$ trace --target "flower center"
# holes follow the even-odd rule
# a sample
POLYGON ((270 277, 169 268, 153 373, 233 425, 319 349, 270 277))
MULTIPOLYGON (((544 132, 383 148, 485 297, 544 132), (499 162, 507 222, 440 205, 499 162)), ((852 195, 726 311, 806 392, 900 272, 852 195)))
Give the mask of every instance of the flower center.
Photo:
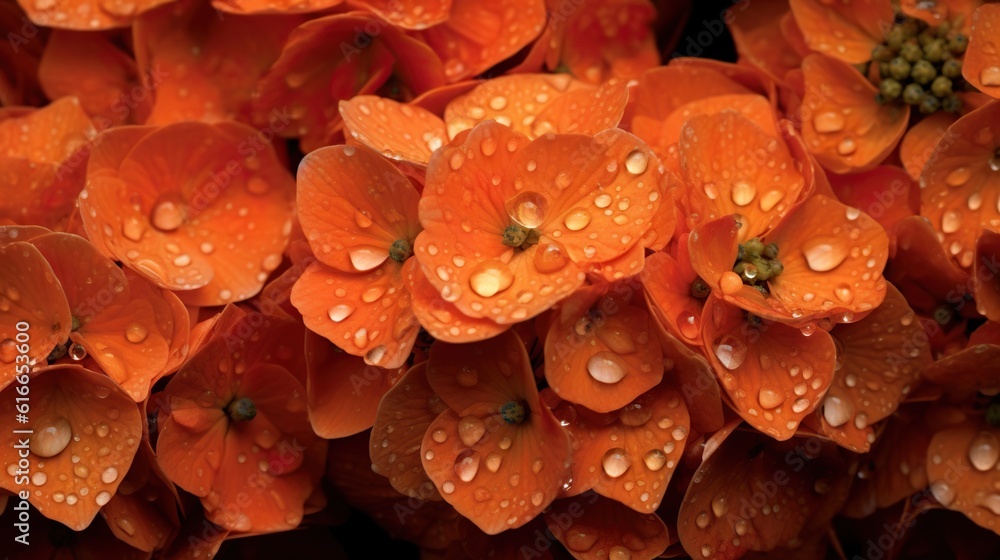
POLYGON ((403 263, 413 254, 411 245, 406 239, 398 239, 392 243, 389 249, 389 255, 391 259, 398 263, 403 263))
POLYGON ((711 292, 711 289, 705 281, 702 278, 698 277, 690 284, 690 295, 696 299, 706 299, 711 292))
POLYGON ((954 93, 964 87, 961 58, 968 45, 968 39, 965 35, 952 30, 950 23, 946 21, 933 28, 917 18, 899 17, 887 34, 885 42, 875 47, 872 52, 873 63, 878 64, 880 79, 875 82, 880 87, 875 99, 881 104, 899 101, 917 107, 922 114, 931 114, 941 110, 954 113, 961 109, 963 101, 954 93))
POLYGON ((755 237, 744 244, 739 244, 737 259, 732 270, 742 279, 744 284, 752 286, 766 295, 769 293, 765 282, 781 274, 784 265, 778 260, 778 246, 774 243, 764 244, 760 239, 755 237))
POLYGON ((536 230, 528 228, 516 223, 511 223, 504 231, 502 238, 503 244, 511 247, 515 247, 524 250, 538 243, 540 235, 536 230))
POLYGON ((524 421, 526 415, 526 411, 524 406, 521 402, 509 401, 500 407, 500 413, 504 421, 509 424, 519 424, 524 421))
POLYGON ((254 402, 250 398, 245 397, 232 401, 227 408, 227 413, 230 419, 236 422, 250 421, 254 419, 257 412, 254 402))

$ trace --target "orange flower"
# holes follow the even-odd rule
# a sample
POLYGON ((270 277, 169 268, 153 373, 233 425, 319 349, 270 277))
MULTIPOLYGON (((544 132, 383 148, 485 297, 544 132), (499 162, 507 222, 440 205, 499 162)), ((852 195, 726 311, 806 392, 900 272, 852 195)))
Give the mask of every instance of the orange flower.
POLYGON ((701 318, 704 301, 710 292, 710 288, 697 274, 692 267, 689 253, 688 234, 679 236, 676 248, 676 258, 665 252, 654 253, 647 258, 641 277, 650 310, 668 330, 673 335, 690 345, 701 346, 701 318))
POLYGON ((119 539, 137 549, 149 552, 164 549, 179 528, 178 498, 176 489, 159 467, 150 443, 144 438, 140 445, 132 465, 122 480, 117 492, 101 511, 112 533, 119 539))
POLYGON ((629 558, 635 560, 649 560, 659 557, 671 542, 668 529, 657 515, 651 513, 643 514, 634 511, 612 500, 604 499, 597 495, 585 495, 578 499, 558 499, 545 515, 545 521, 550 532, 577 558, 629 558))
MULTIPOLYGON (((248 120, 252 93, 258 80, 279 57, 282 47, 292 31, 304 18, 293 16, 270 15, 266 18, 236 17, 222 17, 209 3, 192 0, 180 0, 140 16, 134 26, 136 64, 140 69, 148 69, 149 76, 142 85, 143 89, 130 91, 125 104, 130 107, 148 96, 154 100, 150 114, 145 123, 159 125, 190 120, 217 122, 233 119, 248 120)), ((286 109, 257 119, 256 124, 269 126, 272 136, 290 125, 286 109)))
POLYGON ((259 314, 248 315, 234 306, 227 306, 214 326, 208 340, 168 383, 163 393, 165 407, 159 411, 157 453, 160 466, 174 483, 200 498, 208 519, 230 530, 244 532, 272 532, 296 528, 302 520, 304 506, 321 475, 325 461, 325 443, 314 434, 306 414, 305 388, 286 368, 295 366, 298 354, 281 339, 287 335, 287 324, 259 314))
POLYGON ((9 220, 15 223, 56 227, 65 223, 73 208, 73 201, 83 187, 88 157, 98 132, 76 98, 66 97, 55 101, 46 107, 26 112, 9 109, 0 110, 0 177, 5 185, 3 198, 0 202, 0 220, 9 220), (44 136, 32 131, 47 130, 44 136))
POLYGON ((937 147, 937 156, 924 167, 920 180, 921 188, 921 213, 937 231, 941 244, 956 260, 963 269, 969 269, 973 264, 976 241, 981 230, 1000 231, 1000 150, 1000 134, 995 133, 991 127, 1000 122, 1000 101, 994 101, 958 119, 950 128, 937 147))
POLYGON ((884 29, 892 24, 894 20, 893 8, 889 0, 860 0, 849 3, 827 3, 820 0, 790 0, 789 4, 796 21, 802 32, 806 43, 811 49, 851 64, 861 63, 871 60, 873 48, 882 42, 884 29))
POLYGON ((737 431, 702 464, 695 474, 680 507, 678 515, 678 532, 685 551, 693 557, 736 559, 751 551, 767 552, 787 545, 801 535, 817 528, 823 530, 846 498, 850 480, 846 467, 834 448, 815 439, 774 442, 753 433, 737 431))
POLYGON ((787 0, 767 0, 753 4, 752 9, 749 3, 740 4, 729 12, 731 20, 729 26, 741 62, 746 62, 766 73, 769 77, 779 83, 785 82, 788 73, 800 67, 803 58, 809 51, 805 38, 792 13, 787 0))
MULTIPOLYGON (((110 378, 75 365, 40 368, 30 375, 30 423, 20 427, 32 431, 28 435, 12 433, 9 429, 0 438, 0 459, 7 474, 0 479, 0 487, 15 493, 31 488, 29 500, 41 514, 78 532, 89 526, 100 509, 111 500, 129 469, 142 438, 142 418, 133 400, 110 378), (28 442, 28 470, 19 466, 19 448, 28 442)), ((15 414, 15 387, 7 387, 0 400, 0 411, 12 418, 15 414)))
POLYGON ((130 26, 137 16, 160 5, 169 3, 173 0, 153 0, 102 2, 96 2, 92 0, 79 0, 72 2, 44 2, 40 3, 30 0, 18 0, 19 4, 27 13, 32 22, 41 26, 50 26, 65 29, 96 31, 130 26))
POLYGON ((825 318, 841 322, 851 322, 875 308, 885 298, 885 282, 881 274, 888 255, 888 239, 884 230, 872 219, 857 209, 846 206, 825 196, 815 195, 796 207, 772 230, 755 242, 744 244, 744 257, 739 256, 739 223, 731 216, 700 224, 688 239, 693 268, 719 298, 762 318, 800 325, 825 318), (766 280, 767 289, 759 290, 761 268, 774 275, 766 280), (779 263, 767 256, 773 254, 779 263), (747 279, 747 268, 752 278, 747 279))
POLYGON ((485 3, 478 0, 452 0, 450 12, 445 21, 415 33, 435 51, 443 62, 445 76, 449 82, 454 82, 480 74, 515 54, 537 37, 544 27, 546 13, 544 0, 497 0, 485 3))
POLYGON ((406 177, 384 158, 365 147, 337 146, 320 149, 308 155, 299 166, 299 219, 318 261, 311 264, 292 289, 292 302, 302 314, 306 325, 352 355, 363 356, 368 364, 397 369, 407 361, 420 327, 410 308, 410 297, 403 272, 404 265, 413 254, 413 244, 419 230, 417 215, 418 193, 406 177))
POLYGON ((649 221, 663 201, 662 172, 658 160, 640 140, 619 130, 609 130, 592 137, 572 135, 547 135, 529 143, 528 138, 495 122, 484 122, 435 153, 428 166, 427 183, 420 204, 420 219, 424 229, 415 241, 415 254, 429 281, 464 314, 508 325, 537 315, 581 286, 585 276, 578 266, 614 260, 636 245, 649 227, 649 221))
POLYGON ((292 227, 293 181, 270 147, 257 141, 256 132, 245 125, 227 122, 214 124, 187 122, 161 127, 121 127, 108 132, 94 152, 88 171, 89 187, 80 194, 81 217, 93 244, 105 255, 118 260, 161 287, 178 290, 180 299, 192 305, 217 305, 244 300, 259 292, 269 273, 278 266, 292 227))
POLYGON ((273 0, 212 0, 212 7, 223 12, 244 15, 273 14, 307 13, 325 10, 341 4, 344 0, 308 0, 304 1, 298 0, 294 1, 288 0, 277 2, 273 0))
POLYGON ((995 43, 996 29, 1000 24, 1000 7, 993 4, 984 4, 977 9, 972 17, 972 25, 968 49, 966 53, 962 70, 964 79, 979 90, 995 98, 1000 98, 1000 57, 997 52, 995 43))
POLYGON ((650 331, 650 318, 647 309, 629 302, 635 289, 624 282, 600 287, 583 288, 562 302, 560 312, 556 314, 545 338, 545 377, 553 391, 562 398, 604 414, 619 409, 660 383, 664 370, 661 349, 656 337, 650 331))
POLYGON ((538 515, 555 499, 569 480, 570 438, 548 409, 540 403, 526 350, 517 335, 509 331, 492 339, 474 344, 454 345, 438 342, 431 349, 426 372, 429 385, 448 407, 428 426, 421 448, 424 469, 444 499, 489 535, 522 526, 538 515))
POLYGON ((283 138, 300 138, 301 148, 307 153, 330 143, 338 134, 340 122, 336 103, 359 94, 383 93, 396 99, 405 100, 444 83, 444 72, 437 55, 424 43, 407 35, 379 18, 365 12, 351 12, 322 17, 302 24, 290 34, 278 59, 261 79, 253 105, 255 122, 265 123, 272 114, 281 114, 284 122, 274 132, 283 138))

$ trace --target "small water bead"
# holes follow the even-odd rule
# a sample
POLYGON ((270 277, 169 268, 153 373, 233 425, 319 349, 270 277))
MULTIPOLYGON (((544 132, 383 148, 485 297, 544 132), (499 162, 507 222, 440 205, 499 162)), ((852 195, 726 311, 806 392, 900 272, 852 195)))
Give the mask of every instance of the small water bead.
POLYGON ((478 371, 475 369, 464 365, 457 375, 456 382, 463 387, 470 387, 475 386, 478 382, 478 371))
POLYGON ((643 460, 647 468, 652 471, 659 471, 666 463, 667 458, 665 453, 657 448, 649 451, 643 456, 643 460))
POLYGON ((845 138, 838 144, 837 149, 838 153, 843 156, 847 156, 852 154, 856 152, 857 148, 857 143, 851 138, 845 138))
POLYGON ((594 531, 589 532, 585 529, 579 528, 575 526, 571 526, 566 530, 565 537, 565 541, 566 547, 575 552, 586 552, 591 550, 596 543, 599 537, 598 532, 594 531))
POLYGON ((626 156, 625 162, 625 166, 628 172, 637 175, 642 174, 646 170, 648 163, 648 157, 642 150, 634 150, 626 156))
POLYGON ((480 419, 473 416, 467 416, 459 420, 458 428, 459 438, 465 446, 470 447, 474 445, 480 441, 485 433, 485 423, 480 419))
POLYGON ((986 86, 1000 86, 1000 66, 989 66, 983 68, 980 72, 979 78, 981 83, 986 86))
POLYGON ((168 200, 159 203, 154 208, 151 215, 151 222, 153 226, 162 231, 169 232, 177 229, 183 224, 185 212, 179 204, 168 200))
POLYGON ((379 266, 389 258, 389 250, 384 248, 369 246, 355 247, 349 250, 348 254, 352 264, 357 271, 366 271, 371 270, 379 266))
POLYGON ((848 401, 838 396, 832 395, 828 395, 824 401, 823 406, 823 415, 826 422, 833 427, 838 427, 847 423, 854 414, 853 405, 848 401))
POLYGON ((148 335, 147 329, 138 323, 131 323, 126 327, 125 334, 126 338, 129 342, 138 344, 144 341, 148 335))
POLYGON ((564 226, 571 231, 578 231, 583 229, 590 224, 592 217, 590 213, 586 210, 581 208, 577 208, 572 210, 564 217, 564 226))
POLYGON ((770 410, 780 406, 785 401, 785 397, 783 391, 764 387, 759 390, 758 401, 762 408, 770 410))
POLYGON ((971 441, 968 453, 969 461, 977 470, 985 472, 994 468, 1000 458, 1000 441, 995 434, 989 431, 982 431, 971 441))
POLYGON ((480 464, 480 456, 478 452, 471 450, 465 450, 457 458, 454 467, 456 475, 464 482, 471 482, 475 477, 478 472, 480 464))
POLYGON ((971 177, 971 169, 966 167, 960 166, 950 171, 945 177, 945 183, 951 187, 958 187, 964 185, 971 177))
POLYGON ((620 477, 630 468, 631 464, 627 451, 621 448, 612 448, 605 453, 602 459, 602 466, 604 471, 609 477, 614 478, 620 477))
POLYGON ((742 365, 747 353, 747 348, 744 343, 732 335, 726 334, 716 341, 713 347, 716 357, 719 359, 723 366, 730 370, 734 370, 742 365))
POLYGON ((345 304, 340 304, 330 308, 328 311, 328 315, 331 320, 335 322, 340 322, 349 317, 354 312, 354 308, 345 304))
POLYGON ((955 211, 949 211, 942 214, 941 227, 941 232, 948 234, 958 231, 961 227, 962 221, 960 214, 955 211))
POLYGON ((590 376, 597 381, 607 384, 613 384, 622 380, 627 372, 627 366, 620 356, 611 352, 606 351, 602 351, 591 356, 587 363, 587 370, 590 376))
POLYGON ((738 206, 745 206, 751 203, 757 195, 757 188, 752 184, 745 181, 741 181, 732 185, 731 196, 734 204, 738 206))
POLYGON ((551 274, 563 269, 569 264, 570 260, 567 254, 556 243, 549 243, 537 246, 533 261, 534 266, 537 272, 544 274, 551 274))
POLYGON ((839 112, 830 111, 828 112, 819 113, 813 117, 813 126, 817 132, 824 133, 838 132, 844 129, 845 123, 845 118, 843 114, 839 112))

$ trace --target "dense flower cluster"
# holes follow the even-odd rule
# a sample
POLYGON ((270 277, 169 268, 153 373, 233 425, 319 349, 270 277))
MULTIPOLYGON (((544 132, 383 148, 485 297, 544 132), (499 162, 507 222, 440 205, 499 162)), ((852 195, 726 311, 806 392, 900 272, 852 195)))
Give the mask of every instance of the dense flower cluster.
POLYGON ((704 47, 729 28, 737 62, 680 56, 691 2, 637 0, 17 0, 0 0, 0 301, 0 530, 11 557, 212 558, 261 556, 348 557, 329 529, 362 514, 430 559, 848 558, 995 558, 1000 546, 1000 5, 972 0, 762 0, 733 2, 687 42, 704 47))

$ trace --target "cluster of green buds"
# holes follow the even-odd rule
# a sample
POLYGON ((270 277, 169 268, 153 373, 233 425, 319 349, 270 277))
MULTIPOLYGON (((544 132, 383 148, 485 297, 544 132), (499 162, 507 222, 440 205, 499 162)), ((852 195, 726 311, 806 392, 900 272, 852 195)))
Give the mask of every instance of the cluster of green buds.
POLYGON ((961 58, 968 45, 968 36, 952 31, 951 24, 946 21, 935 27, 931 27, 921 20, 914 18, 905 18, 892 26, 888 32, 884 43, 876 46, 872 52, 873 61, 879 65, 880 80, 876 99, 881 104, 898 101, 917 107, 922 114, 931 114, 941 110, 954 113, 961 109, 963 101, 954 93, 963 87, 961 58))
POLYGON ((737 258, 732 271, 740 276, 744 284, 754 287, 766 295, 767 293, 766 281, 774 278, 782 273, 783 265, 778 259, 778 246, 774 243, 764 244, 758 237, 749 240, 744 244, 739 244, 737 258))

